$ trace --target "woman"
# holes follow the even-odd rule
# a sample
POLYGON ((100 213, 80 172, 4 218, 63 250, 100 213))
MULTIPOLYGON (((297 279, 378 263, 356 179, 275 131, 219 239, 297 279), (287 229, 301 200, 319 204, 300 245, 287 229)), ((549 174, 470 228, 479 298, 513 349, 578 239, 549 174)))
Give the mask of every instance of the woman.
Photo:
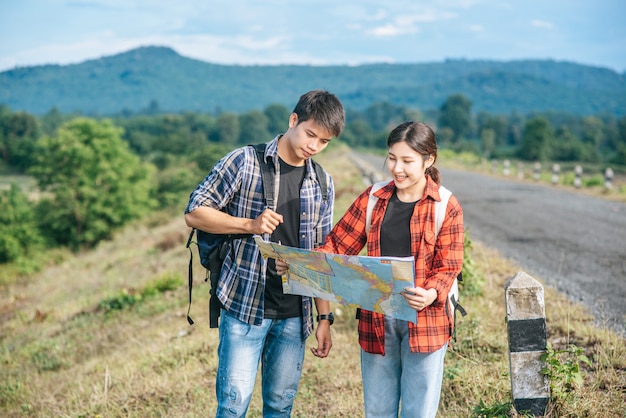
POLYGON ((373 209, 370 230, 366 232, 366 213, 371 186, 367 188, 353 203, 325 240, 325 244, 317 250, 329 253, 357 255, 367 243, 368 256, 413 256, 415 260, 415 287, 406 288, 403 294, 409 306, 416 310, 416 323, 395 319, 382 314, 361 309, 357 313, 365 409, 366 417, 397 417, 401 406, 402 417, 435 417, 438 407, 442 383, 444 358, 453 327, 452 314, 447 307, 450 288, 462 268, 464 236, 462 209, 454 195, 449 198, 444 219, 437 237, 435 231, 435 202, 440 200, 439 190, 440 176, 434 165, 437 158, 437 146, 434 132, 428 125, 418 122, 405 122, 395 128, 387 138, 388 154, 386 164, 393 181, 373 193, 378 199, 373 209))

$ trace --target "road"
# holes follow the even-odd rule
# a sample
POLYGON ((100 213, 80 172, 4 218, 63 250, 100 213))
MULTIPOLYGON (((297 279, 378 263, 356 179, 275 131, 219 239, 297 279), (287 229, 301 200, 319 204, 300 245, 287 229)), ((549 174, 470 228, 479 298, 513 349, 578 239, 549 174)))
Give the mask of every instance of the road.
MULTIPOLYGON (((463 207, 465 227, 471 238, 499 251, 503 256, 515 261, 524 271, 563 293, 572 301, 579 302, 588 307, 600 325, 606 326, 625 336, 626 300, 626 204, 588 196, 558 187, 489 176, 476 173, 441 168, 442 183, 454 193, 463 207)), ((358 154, 359 158, 367 159, 373 167, 383 167, 383 158, 358 154)))

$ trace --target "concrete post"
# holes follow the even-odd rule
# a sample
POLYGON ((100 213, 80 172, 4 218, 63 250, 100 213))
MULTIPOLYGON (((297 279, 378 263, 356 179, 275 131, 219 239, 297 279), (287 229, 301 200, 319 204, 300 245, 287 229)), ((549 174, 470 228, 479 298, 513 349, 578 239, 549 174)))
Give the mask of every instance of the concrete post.
POLYGON ((612 182, 614 174, 614 171, 610 167, 605 170, 605 187, 607 190, 611 190, 612 188, 612 182))
POLYGON ((524 164, 520 162, 518 162, 517 167, 517 178, 521 180, 524 178, 524 164))
POLYGON ((552 184, 554 185, 558 185, 559 181, 560 165, 558 164, 554 164, 552 170, 552 184))
POLYGON ((533 173, 533 177, 535 181, 538 181, 540 179, 541 163, 537 162, 534 164, 533 173))
POLYGON ((575 174, 574 185, 576 188, 580 188, 582 184, 582 177, 583 169, 581 165, 576 165, 575 168, 575 174))
POLYGON ((547 342, 544 296, 543 286, 533 278, 524 272, 519 272, 505 284, 505 295, 509 348, 510 371, 513 401, 514 407, 518 412, 527 411, 536 416, 543 416, 549 401, 549 379, 542 374, 542 368, 546 366, 541 357, 546 351, 546 340, 547 342))
POLYGON ((503 175, 505 176, 509 176, 511 171, 510 170, 510 161, 507 159, 505 159, 503 163, 503 175))

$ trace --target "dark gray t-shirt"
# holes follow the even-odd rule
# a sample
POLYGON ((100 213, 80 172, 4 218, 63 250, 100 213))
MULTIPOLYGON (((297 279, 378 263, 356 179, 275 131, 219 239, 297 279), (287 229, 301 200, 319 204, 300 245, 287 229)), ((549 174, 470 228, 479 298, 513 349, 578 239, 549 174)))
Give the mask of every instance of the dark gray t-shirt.
MULTIPOLYGON (((272 235, 272 242, 279 242, 284 245, 295 247, 299 247, 300 202, 300 190, 305 173, 306 166, 295 167, 286 163, 279 158, 280 170, 280 180, 277 207, 277 213, 283 215, 284 222, 278 226, 272 235)), ((301 304, 301 296, 296 295, 284 294, 282 290, 282 279, 276 272, 275 262, 272 258, 268 260, 267 280, 265 290, 265 296, 264 317, 271 319, 281 319, 302 316, 301 304)))
POLYGON ((399 200, 395 190, 388 204, 383 220, 381 230, 381 256, 395 256, 399 257, 406 256, 411 256, 410 220, 417 202, 403 202, 399 200))

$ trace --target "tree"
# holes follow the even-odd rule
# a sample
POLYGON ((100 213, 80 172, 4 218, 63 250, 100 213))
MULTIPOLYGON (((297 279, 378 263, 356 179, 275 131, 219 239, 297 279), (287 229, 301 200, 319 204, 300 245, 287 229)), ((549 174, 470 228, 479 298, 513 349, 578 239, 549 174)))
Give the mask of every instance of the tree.
POLYGON ((363 119, 357 119, 348 123, 341 136, 341 139, 349 145, 355 147, 369 148, 375 146, 375 134, 369 124, 363 119))
POLYGON ((364 117, 369 124, 372 130, 376 132, 385 130, 389 131, 399 124, 406 120, 419 120, 420 118, 413 119, 405 117, 407 112, 405 107, 393 105, 392 103, 386 102, 376 102, 369 106, 364 112, 364 117))
POLYGON ((605 136, 604 131, 604 122, 597 117, 593 116, 588 116, 583 118, 582 125, 582 141, 590 144, 594 149, 598 149, 603 141, 605 136))
POLYGON ((43 134, 50 136, 56 135, 57 130, 61 125, 64 121, 64 117, 57 107, 53 107, 45 114, 40 118, 42 127, 43 134))
POLYGON ((42 199, 37 207, 45 231, 56 242, 76 250, 94 245, 101 240, 110 237, 113 230, 143 215, 155 205, 151 198, 154 188, 152 176, 153 167, 143 163, 129 149, 127 143, 121 139, 121 130, 109 121, 96 121, 85 118, 79 118, 60 126, 57 137, 44 137, 38 144, 36 163, 30 171, 38 183, 40 190, 51 195, 42 199))
POLYGON ((192 155, 192 159, 196 164, 202 176, 206 175, 220 159, 233 149, 234 147, 223 144, 209 144, 192 155))
POLYGON ((546 161, 551 157, 550 153, 554 138, 553 130, 549 121, 544 117, 539 116, 531 119, 526 123, 523 130, 521 146, 519 150, 519 154, 520 158, 531 161, 533 160, 546 161))
POLYGON ((452 142, 456 144, 471 131, 471 108, 472 104, 470 100, 460 93, 449 97, 440 109, 440 114, 438 124, 440 128, 450 128, 453 133, 452 142))
POLYGON ((268 132, 268 119, 265 114, 257 110, 252 110, 239 116, 240 127, 241 127, 239 138, 239 144, 254 144, 268 141, 271 135, 268 132))
POLYGON ((39 127, 36 118, 28 113, 22 112, 12 113, 6 106, 0 107, 0 157, 9 165, 23 172, 31 163, 34 145, 39 135, 39 127))
POLYGON ((525 118, 520 114, 516 112, 513 112, 509 115, 508 120, 507 132, 506 136, 508 144, 517 146, 521 143, 522 137, 522 133, 523 127, 525 123, 525 118))
POLYGON ((241 129, 239 119, 237 115, 233 113, 223 113, 219 115, 217 122, 217 142, 221 143, 225 145, 235 145, 239 137, 241 129))
POLYGON ((28 200, 27 196, 16 185, 12 185, 10 190, 0 192, 0 263, 16 261, 22 258, 26 258, 33 251, 43 247, 44 241, 38 229, 33 206, 28 200))
POLYGON ((263 112, 267 118, 268 121, 267 128, 271 136, 275 136, 285 131, 288 124, 290 113, 287 107, 279 104, 273 104, 266 107, 263 112))
POLYGON ((437 135, 437 143, 438 143, 440 147, 449 147, 452 143, 452 139, 454 135, 454 133, 451 128, 447 127, 445 127, 437 130, 436 137, 437 135))
POLYGON ((483 151, 483 155, 485 158, 489 158, 493 152, 495 148, 495 138, 496 136, 494 130, 489 128, 485 128, 481 130, 480 138, 483 151))
POLYGON ((507 138, 507 119, 505 116, 497 115, 492 115, 486 112, 482 111, 476 117, 478 128, 478 132, 480 132, 482 137, 482 132, 487 129, 493 132, 494 146, 498 146, 505 145, 507 138))
POLYGON ((585 160, 583 143, 572 134, 567 127, 560 127, 555 134, 555 142, 553 146, 553 152, 552 150, 553 159, 561 161, 576 161, 580 162, 585 160))

